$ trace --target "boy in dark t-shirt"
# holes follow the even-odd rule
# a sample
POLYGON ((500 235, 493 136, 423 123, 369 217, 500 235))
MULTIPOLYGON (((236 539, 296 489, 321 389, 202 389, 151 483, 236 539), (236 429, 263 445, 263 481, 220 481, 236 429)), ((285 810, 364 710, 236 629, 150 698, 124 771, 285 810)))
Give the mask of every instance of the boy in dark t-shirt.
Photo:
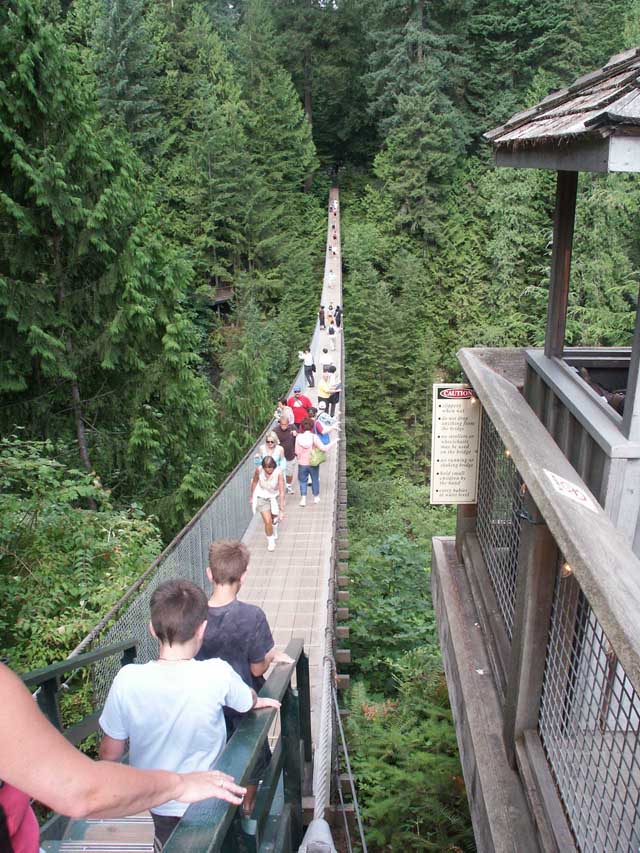
MULTIPOLYGON (((286 654, 276 652, 272 635, 265 613, 260 607, 238 600, 237 595, 245 577, 250 557, 249 549, 239 541, 221 539, 209 545, 209 564, 206 572, 213 585, 213 592, 208 602, 207 623, 201 648, 196 659, 220 658, 230 664, 246 684, 258 692, 264 683, 264 674, 272 662, 293 663, 292 659, 286 654)), ((244 803, 245 814, 250 815, 254 804, 258 783, 272 756, 267 741, 248 783, 244 803)), ((242 715, 230 709, 225 709, 225 719, 229 738, 233 732, 237 721, 242 715)))

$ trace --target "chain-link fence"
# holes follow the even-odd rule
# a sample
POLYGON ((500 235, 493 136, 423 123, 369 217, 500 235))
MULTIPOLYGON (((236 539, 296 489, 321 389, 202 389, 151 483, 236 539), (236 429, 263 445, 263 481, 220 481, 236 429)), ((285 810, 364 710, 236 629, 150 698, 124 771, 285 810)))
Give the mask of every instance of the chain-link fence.
POLYGON ((640 698, 627 677, 578 583, 566 566, 559 569, 556 583, 550 633, 547 646, 544 682, 539 718, 539 733, 561 799, 578 847, 581 851, 638 851, 640 847, 640 750, 638 740, 640 725, 640 698))
POLYGON ((508 637, 512 639, 517 581, 517 568, 523 496, 522 480, 510 456, 490 419, 483 409, 480 448, 477 511, 477 536, 508 637))

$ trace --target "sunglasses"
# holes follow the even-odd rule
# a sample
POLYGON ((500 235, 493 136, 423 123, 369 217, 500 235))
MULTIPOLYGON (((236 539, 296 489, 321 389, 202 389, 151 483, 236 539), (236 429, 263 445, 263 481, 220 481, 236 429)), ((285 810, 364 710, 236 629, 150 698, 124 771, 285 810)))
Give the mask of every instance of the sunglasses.
POLYGON ((267 440, 266 443, 268 445, 275 445, 275 443, 276 442, 267 440))

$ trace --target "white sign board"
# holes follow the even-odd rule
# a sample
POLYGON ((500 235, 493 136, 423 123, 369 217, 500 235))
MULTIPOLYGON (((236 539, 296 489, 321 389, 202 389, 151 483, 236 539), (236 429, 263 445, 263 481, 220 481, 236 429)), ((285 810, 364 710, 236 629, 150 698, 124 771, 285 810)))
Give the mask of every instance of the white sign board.
POLYGON ((430 500, 432 504, 474 504, 477 499, 481 405, 473 390, 466 384, 433 384, 432 424, 431 487, 430 500))

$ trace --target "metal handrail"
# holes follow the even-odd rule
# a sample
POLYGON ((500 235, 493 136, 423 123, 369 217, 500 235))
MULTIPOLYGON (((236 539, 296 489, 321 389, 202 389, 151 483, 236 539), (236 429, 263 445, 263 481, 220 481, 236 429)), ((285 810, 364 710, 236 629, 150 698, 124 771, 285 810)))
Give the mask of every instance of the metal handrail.
POLYGON ((127 662, 131 662, 135 656, 135 651, 138 645, 137 641, 133 638, 111 644, 88 653, 76 656, 72 659, 68 658, 63 661, 45 667, 30 671, 20 676, 26 686, 32 689, 41 685, 45 682, 59 677, 64 674, 90 665, 98 661, 122 652, 127 656, 127 662))
POLYGON ((98 721, 101 709, 97 709, 91 714, 86 716, 76 724, 65 729, 63 725, 58 702, 58 693, 67 685, 58 683, 62 675, 91 666, 97 662, 114 656, 122 652, 121 661, 122 666, 133 662, 137 654, 138 643, 133 637, 94 651, 23 674, 21 678, 24 684, 31 689, 38 688, 35 697, 40 709, 48 719, 72 744, 76 745, 98 730, 98 721))

